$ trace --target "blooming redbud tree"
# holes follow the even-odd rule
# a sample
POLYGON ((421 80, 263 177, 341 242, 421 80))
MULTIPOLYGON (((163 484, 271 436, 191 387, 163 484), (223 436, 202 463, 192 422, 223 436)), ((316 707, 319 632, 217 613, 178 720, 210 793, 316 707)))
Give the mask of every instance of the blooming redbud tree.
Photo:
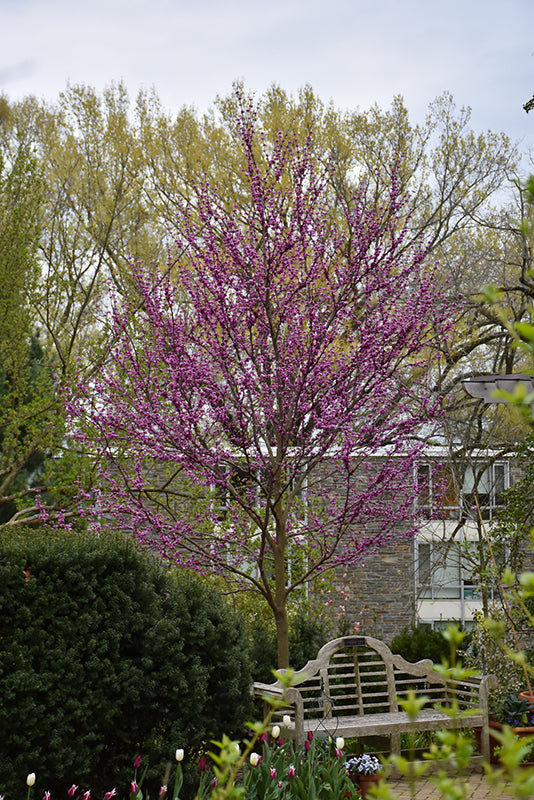
POLYGON ((413 532, 414 466, 423 435, 428 435, 441 409, 432 391, 433 362, 448 325, 435 269, 427 264, 425 244, 411 239, 393 166, 380 205, 369 203, 364 185, 350 199, 336 194, 330 163, 315 154, 312 134, 303 146, 286 133, 268 142, 259 127, 253 104, 238 95, 232 133, 243 157, 242 174, 230 176, 243 199, 229 209, 207 177, 177 209, 180 234, 167 269, 134 267, 141 301, 137 306, 116 301, 109 316, 110 353, 108 363, 91 382, 79 386, 69 405, 79 436, 96 443, 105 479, 98 515, 113 514, 120 524, 175 563, 208 573, 226 573, 266 598, 276 621, 279 667, 289 664, 287 600, 292 591, 327 569, 360 563, 365 553, 396 536, 413 532))

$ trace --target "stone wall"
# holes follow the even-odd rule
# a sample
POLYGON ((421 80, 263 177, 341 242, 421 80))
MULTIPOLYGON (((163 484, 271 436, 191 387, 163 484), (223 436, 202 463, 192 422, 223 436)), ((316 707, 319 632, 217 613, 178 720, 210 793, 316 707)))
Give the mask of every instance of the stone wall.
POLYGON ((363 634, 370 635, 388 642, 404 628, 413 624, 415 612, 414 597, 414 564, 413 539, 400 538, 383 546, 376 552, 362 558, 362 565, 340 569, 335 573, 333 597, 337 592, 345 607, 345 618, 339 623, 347 632, 357 630, 363 634))

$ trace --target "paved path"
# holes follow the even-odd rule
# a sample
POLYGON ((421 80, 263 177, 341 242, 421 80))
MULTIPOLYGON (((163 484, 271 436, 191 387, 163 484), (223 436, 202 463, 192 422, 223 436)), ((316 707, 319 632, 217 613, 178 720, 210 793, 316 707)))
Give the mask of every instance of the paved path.
MULTIPOLYGON (((482 773, 474 773, 465 777, 469 784, 470 790, 467 796, 472 800, 507 800, 516 796, 490 787, 482 773)), ((415 796, 416 800, 440 800, 443 796, 432 781, 426 779, 418 782, 415 796)), ((399 800, 411 800, 411 796, 409 783, 405 780, 399 780, 389 779, 388 784, 395 793, 399 800)))

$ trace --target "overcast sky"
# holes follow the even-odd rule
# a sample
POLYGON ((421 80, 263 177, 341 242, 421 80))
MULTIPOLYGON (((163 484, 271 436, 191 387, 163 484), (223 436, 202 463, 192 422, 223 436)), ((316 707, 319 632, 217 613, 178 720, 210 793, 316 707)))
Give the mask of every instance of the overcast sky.
POLYGON ((534 148, 534 110, 527 116, 522 106, 534 93, 534 0, 82 0, 0 0, 0 90, 15 100, 31 93, 53 101, 68 83, 86 83, 100 91, 114 81, 124 80, 133 98, 140 87, 155 87, 167 111, 176 110, 186 103, 204 111, 218 94, 230 93, 233 80, 243 79, 247 89, 260 93, 274 82, 291 92, 309 83, 325 102, 332 100, 339 109, 366 109, 375 103, 385 110, 395 95, 402 95, 414 121, 423 121, 429 102, 445 91, 451 92, 458 106, 470 105, 474 130, 504 131, 526 151, 534 148))

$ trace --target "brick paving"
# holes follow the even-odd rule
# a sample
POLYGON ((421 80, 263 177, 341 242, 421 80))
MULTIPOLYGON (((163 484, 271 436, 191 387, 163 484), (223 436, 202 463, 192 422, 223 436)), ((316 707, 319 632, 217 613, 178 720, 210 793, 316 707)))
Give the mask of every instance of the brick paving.
MULTIPOLYGON (((469 790, 468 797, 472 800, 508 800, 516 795, 504 792, 500 789, 493 788, 487 782, 484 775, 480 773, 473 773, 466 776, 469 786, 469 790)), ((417 782, 415 796, 416 800, 440 800, 443 796, 435 785, 431 780, 425 779, 417 782)), ((409 782, 401 779, 389 779, 388 784, 395 794, 401 800, 411 800, 412 797, 409 782)))

